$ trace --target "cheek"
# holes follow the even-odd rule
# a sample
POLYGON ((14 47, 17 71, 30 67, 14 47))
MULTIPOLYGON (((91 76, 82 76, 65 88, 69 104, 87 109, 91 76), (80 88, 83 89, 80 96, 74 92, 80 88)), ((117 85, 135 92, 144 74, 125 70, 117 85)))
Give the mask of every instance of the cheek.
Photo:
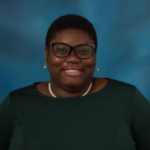
POLYGON ((89 60, 89 67, 90 67, 89 71, 92 75, 94 73, 96 64, 96 54, 94 53, 89 60), (91 70, 90 71, 90 69, 91 69, 91 70))
POLYGON ((96 62, 96 55, 92 55, 89 59, 85 60, 87 65, 87 67, 94 68, 95 68, 96 62))
POLYGON ((63 59, 61 58, 56 57, 52 51, 50 51, 48 55, 48 64, 51 66, 56 66, 60 65, 63 61, 63 59))
POLYGON ((61 64, 62 61, 58 58, 57 57, 53 58, 55 57, 51 57, 48 62, 50 63, 48 64, 51 64, 53 66, 59 66, 57 65, 61 64))
POLYGON ((94 73, 96 64, 96 60, 94 59, 88 59, 90 60, 86 60, 83 62, 85 65, 85 72, 86 72, 90 75, 92 75, 94 73))
POLYGON ((55 56, 55 55, 50 53, 48 57, 48 63, 47 61, 48 67, 50 74, 53 73, 55 74, 56 73, 60 71, 60 69, 59 69, 62 65, 64 61, 63 58, 59 58, 55 56))

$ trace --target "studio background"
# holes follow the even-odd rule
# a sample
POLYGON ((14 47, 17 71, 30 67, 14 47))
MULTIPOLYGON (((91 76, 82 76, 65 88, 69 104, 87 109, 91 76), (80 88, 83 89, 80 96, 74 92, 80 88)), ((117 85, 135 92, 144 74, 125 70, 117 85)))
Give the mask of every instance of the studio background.
POLYGON ((94 76, 101 77, 107 77, 130 83, 136 86, 149 101, 150 99, 150 0, 0 0, 0 102, 8 95, 10 91, 32 84, 35 82, 41 82, 50 80, 49 74, 47 69, 43 69, 44 61, 44 48, 46 32, 51 23, 58 17, 67 14, 77 14, 85 17, 92 22, 97 32, 98 42, 97 64, 100 70, 95 72, 94 76))

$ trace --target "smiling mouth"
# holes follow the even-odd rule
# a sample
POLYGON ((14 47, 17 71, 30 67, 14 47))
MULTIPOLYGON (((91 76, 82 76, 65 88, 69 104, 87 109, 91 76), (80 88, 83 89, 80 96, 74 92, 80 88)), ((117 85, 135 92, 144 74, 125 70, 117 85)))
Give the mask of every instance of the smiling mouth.
POLYGON ((83 72, 83 70, 76 70, 71 69, 67 70, 64 70, 65 74, 69 76, 80 76, 83 72))

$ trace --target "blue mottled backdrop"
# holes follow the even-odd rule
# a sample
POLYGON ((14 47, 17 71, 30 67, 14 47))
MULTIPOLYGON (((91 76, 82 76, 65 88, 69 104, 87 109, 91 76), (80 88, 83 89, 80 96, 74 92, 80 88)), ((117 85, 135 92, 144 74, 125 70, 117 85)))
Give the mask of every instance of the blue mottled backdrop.
POLYGON ((38 81, 46 81, 50 79, 49 76, 48 71, 43 69, 44 61, 44 48, 45 36, 48 28, 52 21, 58 17, 65 14, 78 14, 84 16, 92 22, 97 32, 98 40, 98 56, 97 63, 100 69, 100 72, 95 72, 95 76, 102 77, 109 77, 130 83, 136 85, 143 94, 150 100, 150 0, 0 0, 0 102, 12 90, 31 84, 38 81))

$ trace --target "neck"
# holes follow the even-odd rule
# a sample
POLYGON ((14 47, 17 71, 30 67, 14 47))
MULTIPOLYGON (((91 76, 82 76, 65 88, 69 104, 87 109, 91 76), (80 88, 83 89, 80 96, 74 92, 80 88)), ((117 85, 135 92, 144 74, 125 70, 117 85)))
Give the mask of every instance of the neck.
POLYGON ((50 93, 52 97, 53 95, 51 94, 53 94, 57 97, 74 97, 87 95, 90 91, 92 84, 91 85, 92 81, 88 81, 90 82, 86 82, 86 84, 78 86, 79 87, 75 87, 63 86, 65 85, 61 86, 57 85, 52 82, 51 81, 50 88, 51 86, 51 91, 50 93))

